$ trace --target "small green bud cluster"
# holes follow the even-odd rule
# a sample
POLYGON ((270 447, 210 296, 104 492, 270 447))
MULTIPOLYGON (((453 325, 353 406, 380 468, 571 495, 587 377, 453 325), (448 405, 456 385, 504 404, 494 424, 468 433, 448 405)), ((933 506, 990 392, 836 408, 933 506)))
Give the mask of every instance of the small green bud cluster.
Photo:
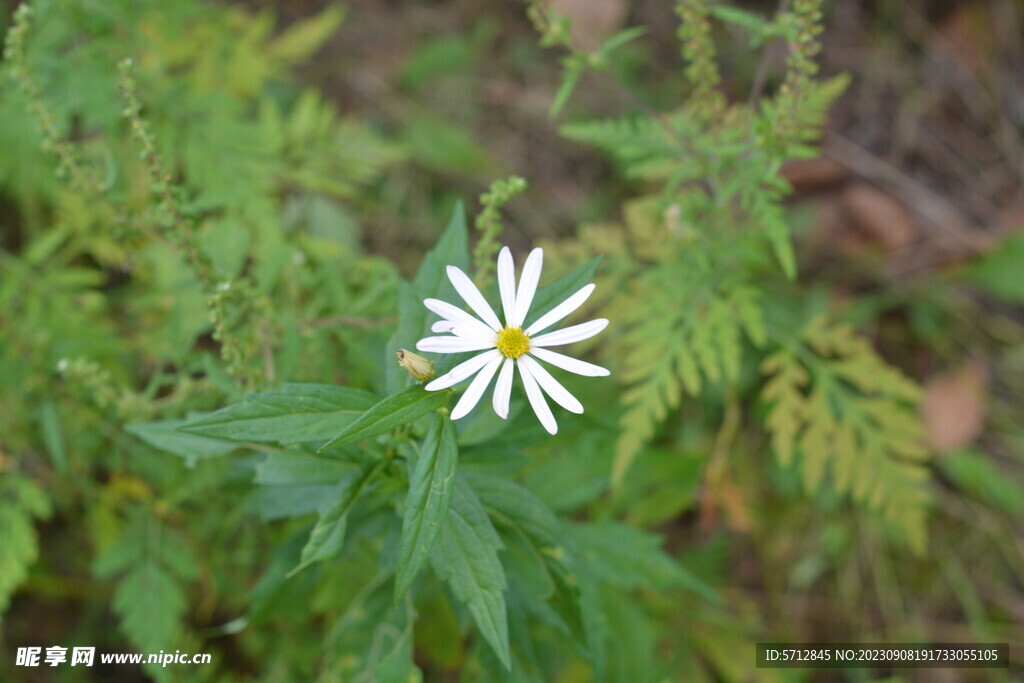
POLYGON ((145 413, 141 399, 128 391, 118 388, 109 371, 103 368, 94 361, 83 358, 60 359, 56 367, 57 372, 66 383, 68 388, 83 400, 91 404, 102 413, 114 415, 120 419, 134 419, 145 413))
POLYGON ((229 375, 250 387, 257 387, 265 380, 273 380, 269 368, 257 368, 253 360, 269 342, 270 305, 268 300, 256 290, 255 285, 247 277, 236 280, 220 282, 207 302, 211 310, 210 319, 214 326, 212 337, 221 345, 221 355, 229 375))
POLYGON ((724 96, 716 90, 721 80, 715 60, 715 48, 712 40, 708 4, 707 0, 679 0, 676 5, 676 12, 681 21, 678 31, 678 36, 681 43, 683 56, 687 63, 685 74, 693 88, 690 103, 696 114, 707 120, 713 118, 724 109, 726 102, 724 96))
POLYGON ((783 15, 779 20, 785 22, 783 32, 788 38, 786 63, 787 71, 785 80, 779 87, 776 104, 776 115, 773 121, 773 133, 776 138, 787 140, 792 136, 797 125, 797 112, 800 101, 818 67, 815 58, 822 48, 818 37, 822 30, 821 0, 796 0, 791 11, 783 15))
POLYGON ((476 279, 477 286, 483 288, 489 283, 494 271, 495 256, 500 248, 498 238, 502 229, 502 225, 500 209, 515 196, 526 189, 527 183, 523 178, 515 176, 493 182, 488 191, 481 195, 480 199, 483 209, 476 219, 475 226, 481 234, 473 254, 474 264, 477 272, 476 279))
POLYGON ((37 123, 41 137, 40 149, 46 154, 51 154, 57 157, 56 177, 67 180, 74 190, 89 193, 98 193, 100 188, 96 180, 83 171, 72 145, 65 141, 59 131, 56 118, 43 101, 41 88, 32 75, 27 65, 25 42, 31 27, 33 12, 30 3, 22 3, 14 13, 14 21, 6 36, 4 58, 9 66, 9 73, 26 99, 30 113, 37 123))
POLYGON ((140 158, 145 162, 150 179, 150 191, 157 200, 154 218, 158 229, 164 237, 181 250, 199 279, 207 289, 212 289, 215 280, 212 260, 201 248, 198 233, 194 226, 181 215, 175 191, 172 175, 168 172, 156 147, 156 141, 141 113, 141 104, 137 94, 137 87, 133 74, 133 64, 131 59, 125 59, 119 65, 119 84, 124 105, 122 114, 129 123, 132 136, 141 147, 140 158))
POLYGON ((571 49, 570 42, 570 19, 566 16, 554 14, 539 0, 528 0, 527 15, 534 27, 540 34, 540 45, 545 48, 558 47, 563 47, 571 49))

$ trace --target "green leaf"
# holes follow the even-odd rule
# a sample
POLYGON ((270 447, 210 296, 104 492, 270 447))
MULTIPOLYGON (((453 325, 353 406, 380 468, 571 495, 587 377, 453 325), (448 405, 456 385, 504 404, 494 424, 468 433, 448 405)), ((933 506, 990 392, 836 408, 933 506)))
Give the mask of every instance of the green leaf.
POLYGON ((319 384, 285 384, 280 389, 247 396, 243 403, 232 405, 196 420, 191 420, 180 429, 194 434, 236 441, 277 442, 285 445, 297 443, 321 441, 334 435, 352 423, 379 400, 373 394, 359 389, 319 384))
POLYGON ((308 541, 308 533, 300 533, 289 536, 266 553, 262 559, 265 569, 249 594, 249 606, 246 618, 250 624, 260 624, 276 618, 286 618, 301 619, 306 613, 306 603, 313 584, 319 579, 317 572, 306 572, 288 580, 287 575, 300 559, 302 549, 308 541))
POLYGON ((447 404, 452 393, 448 390, 429 392, 419 386, 415 386, 388 397, 375 405, 318 449, 318 453, 330 447, 339 447, 358 442, 389 431, 395 427, 409 423, 422 416, 447 404))
POLYGON ((345 10, 338 6, 328 6, 320 14, 294 23, 279 37, 266 46, 268 54, 288 62, 302 62, 318 51, 337 29, 345 16, 345 10))
POLYGON ((429 333, 432 316, 422 303, 425 298, 435 298, 450 302, 459 300, 454 288, 447 277, 446 270, 447 265, 454 265, 465 271, 469 268, 468 231, 464 206, 460 201, 456 207, 445 231, 433 249, 425 256, 415 277, 411 283, 403 283, 399 291, 399 324, 385 351, 387 392, 394 393, 406 386, 410 380, 408 373, 396 364, 393 354, 400 348, 413 350, 417 341, 429 333))
POLYGON ((179 428, 189 423, 189 420, 165 420, 142 423, 132 423, 125 426, 125 430, 141 439, 154 447, 185 459, 187 467, 193 467, 198 460, 225 454, 237 448, 237 443, 183 432, 179 428))
MULTIPOLYGON (((594 671, 594 680, 603 680, 603 617, 597 600, 598 584, 585 563, 581 562, 577 543, 551 509, 527 488, 505 478, 467 470, 466 478, 498 526, 509 531, 506 535, 511 550, 526 541, 532 548, 532 564, 527 572, 533 575, 535 585, 531 593, 541 601, 533 600, 528 609, 536 611, 557 628, 570 630, 587 653, 589 662, 594 671)), ((514 586, 530 580, 522 571, 510 572, 514 586)), ((527 565, 520 562, 517 570, 525 570, 527 565)), ((512 559, 512 554, 505 554, 506 560, 512 559)))
POLYGON ((0 532, 3 540, 0 544, 0 614, 6 609, 11 595, 27 576, 29 567, 35 562, 38 554, 38 541, 33 519, 49 517, 51 505, 43 492, 32 480, 14 474, 0 475, 0 513, 0 532))
POLYGON ((448 584, 454 596, 467 606, 479 630, 506 668, 510 667, 507 613, 504 595, 507 585, 503 568, 497 553, 503 546, 484 508, 468 483, 458 476, 447 518, 431 556, 431 563, 437 576, 448 584))
POLYGON ((44 443, 56 471, 62 475, 66 474, 67 468, 67 458, 65 445, 60 423, 60 418, 56 401, 47 400, 38 407, 38 419, 44 443))
MULTIPOLYGON (((373 668, 367 670, 368 680, 387 681, 393 681, 405 683, 421 683, 423 679, 422 671, 415 665, 413 647, 413 626, 414 620, 410 617, 406 628, 402 630, 392 648, 376 662, 373 668)), ((394 639, 391 624, 385 622, 376 628, 394 639)))
POLYGON ((962 489, 995 508, 1015 517, 1024 516, 1024 499, 1021 495, 1021 482, 1007 471, 997 466, 992 457, 980 451, 965 450, 939 460, 942 471, 962 489))
POLYGON ((300 562, 287 576, 292 576, 311 564, 334 556, 341 548, 344 540, 347 523, 347 514, 365 488, 384 466, 384 460, 373 463, 368 463, 348 475, 339 487, 337 497, 322 513, 319 520, 310 533, 309 539, 302 551, 300 562))
POLYGON ((572 93, 586 70, 586 62, 582 60, 570 60, 565 66, 561 84, 553 99, 549 112, 549 116, 553 118, 558 116, 561 111, 567 103, 572 93))
POLYGON ((196 579, 199 572, 198 562, 188 543, 176 530, 164 526, 143 507, 127 509, 127 521, 117 539, 94 561, 93 572, 98 579, 109 579, 119 574, 111 606, 120 619, 122 629, 129 642, 140 651, 155 651, 184 637, 183 624, 188 603, 183 584, 196 579))
POLYGON ((255 483, 265 485, 292 486, 308 484, 320 484, 328 482, 339 482, 347 474, 351 472, 351 465, 332 458, 319 457, 300 451, 271 453, 261 462, 256 467, 255 483))
POLYGON ((117 584, 112 603, 113 610, 119 616, 124 633, 128 635, 130 642, 142 651, 155 651, 177 639, 182 627, 182 621, 188 605, 184 590, 180 582, 160 564, 149 560, 132 568, 117 584))
POLYGON ((1024 303, 1024 279, 1020 275, 1021 263, 1024 263, 1024 235, 1016 235, 1004 241, 998 248, 982 257, 974 265, 967 276, 969 280, 1011 303, 1024 303))
POLYGON ((465 478, 484 505, 494 510, 503 518, 516 525, 542 546, 549 546, 553 549, 561 544, 565 539, 563 526, 552 510, 539 498, 524 487, 506 478, 480 472, 466 471, 465 478))
POLYGON ((595 523, 577 524, 572 526, 572 534, 579 544, 587 567, 600 581, 618 586, 627 590, 642 586, 654 589, 681 587, 698 594, 711 602, 720 603, 721 599, 715 590, 682 567, 661 549, 662 541, 660 536, 622 524, 607 521, 595 523))
POLYGON ((761 220, 765 223, 765 232, 774 253, 787 279, 794 280, 797 272, 796 260, 792 244, 789 227, 781 208, 773 205, 769 211, 767 206, 761 220))
POLYGON ((597 54, 602 58, 608 57, 613 51, 626 44, 646 34, 648 28, 640 26, 625 29, 617 33, 604 42, 598 49, 597 54))
POLYGON ((478 50, 473 41, 464 36, 455 34, 443 36, 425 42, 414 50, 404 63, 400 79, 403 86, 416 89, 432 85, 437 79, 455 74, 465 74, 477 59, 478 50))
POLYGON ((524 329, 577 291, 591 282, 594 275, 602 260, 602 256, 597 256, 554 281, 538 289, 531 305, 529 314, 524 329))
POLYGON ((765 30, 766 24, 765 20, 761 17, 753 13, 735 7, 723 5, 714 5, 709 9, 713 15, 724 22, 729 23, 743 27, 757 34, 761 33, 765 30))
POLYGON ((425 439, 410 480, 408 495, 406 501, 399 547, 395 584, 395 597, 396 603, 410 586, 429 556, 436 542, 444 523, 455 487, 455 476, 458 459, 458 450, 453 422, 445 416, 437 414, 425 439))
POLYGON ((562 514, 593 502, 605 493, 609 486, 609 471, 612 465, 614 432, 610 430, 594 430, 580 435, 575 448, 567 449, 556 457, 547 460, 533 467, 526 473, 525 484, 534 493, 550 508, 562 514))
POLYGON ((337 497, 338 484, 317 484, 272 486, 259 486, 250 500, 250 504, 258 513, 263 521, 300 517, 313 514, 321 510, 337 497))
POLYGON ((471 175, 490 175, 497 167, 487 148, 480 144, 476 138, 468 133, 466 127, 447 118, 435 115, 424 109, 407 119, 402 130, 404 145, 414 160, 437 172, 471 175))

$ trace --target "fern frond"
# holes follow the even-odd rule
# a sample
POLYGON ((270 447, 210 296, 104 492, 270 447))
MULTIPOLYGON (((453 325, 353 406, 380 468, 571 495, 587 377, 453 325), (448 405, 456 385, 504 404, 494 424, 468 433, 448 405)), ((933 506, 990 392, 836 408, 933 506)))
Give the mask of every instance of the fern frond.
POLYGON ((696 133, 693 124, 685 116, 680 115, 660 120, 647 116, 630 116, 613 119, 603 119, 567 124, 561 127, 560 131, 565 137, 593 145, 617 160, 628 177, 661 180, 671 177, 678 181, 698 177, 702 171, 696 160, 684 150, 679 140, 687 139, 696 133))
POLYGON ((188 606, 185 583, 198 575, 197 559, 178 533, 152 518, 146 509, 136 508, 130 512, 130 521, 122 530, 120 538, 96 559, 94 569, 97 578, 106 579, 118 576, 112 606, 120 621, 122 631, 132 645, 142 652, 155 652, 170 643, 180 643, 191 636, 184 630, 184 619, 188 606))
POLYGON ((697 396, 704 384, 718 385, 737 380, 740 371, 744 335, 757 345, 765 339, 757 289, 735 281, 713 283, 691 262, 674 269, 658 268, 639 280, 616 313, 627 330, 623 338, 623 366, 619 376, 628 387, 620 399, 626 410, 620 421, 622 431, 618 441, 612 481, 619 482, 638 451, 654 434, 657 428, 680 402, 683 390, 697 396), (687 272, 689 266, 690 277, 680 278, 675 272, 687 272))
POLYGON ((875 511, 904 537, 916 552, 924 552, 926 515, 930 497, 926 486, 927 470, 920 462, 927 456, 916 408, 922 392, 915 383, 880 358, 865 339, 857 336, 849 325, 827 323, 820 317, 805 328, 796 347, 783 348, 766 359, 761 369, 770 377, 761 394, 771 406, 766 422, 777 458, 786 467, 798 461, 806 491, 813 492, 828 479, 834 490, 875 511))
POLYGON ((0 475, 0 539, 4 539, 0 545, 0 614, 7 608, 11 595, 27 576, 28 570, 38 555, 38 541, 34 526, 35 520, 46 518, 50 513, 50 504, 45 495, 32 480, 16 474, 0 475))

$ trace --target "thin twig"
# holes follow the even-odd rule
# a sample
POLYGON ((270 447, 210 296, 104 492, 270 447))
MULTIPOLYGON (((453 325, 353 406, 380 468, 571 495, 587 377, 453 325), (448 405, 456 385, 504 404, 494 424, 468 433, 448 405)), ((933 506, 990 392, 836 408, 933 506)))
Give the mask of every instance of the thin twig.
POLYGON ((880 158, 834 131, 828 131, 822 148, 825 155, 863 177, 880 184, 893 185, 913 201, 914 205, 926 219, 951 236, 973 253, 981 253, 987 250, 993 241, 991 233, 967 229, 968 223, 959 209, 942 196, 908 175, 895 166, 880 158))

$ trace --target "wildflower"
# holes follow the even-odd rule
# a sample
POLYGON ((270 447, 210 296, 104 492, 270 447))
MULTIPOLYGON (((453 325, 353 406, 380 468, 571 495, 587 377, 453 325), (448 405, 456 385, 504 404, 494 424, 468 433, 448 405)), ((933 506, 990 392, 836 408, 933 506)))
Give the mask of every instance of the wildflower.
POLYGON ((550 434, 557 433, 557 424, 542 392, 571 413, 583 413, 583 406, 537 360, 582 376, 606 376, 610 374, 607 369, 552 351, 547 347, 566 345, 589 338, 601 332, 609 324, 607 319, 597 319, 544 334, 539 333, 557 323, 581 306, 594 290, 595 284, 588 284, 525 328, 523 327, 536 292, 542 266, 543 250, 537 247, 528 256, 516 288, 513 260, 509 247, 504 247, 499 254, 497 264, 498 282, 505 322, 504 326, 477 288, 463 271, 454 266, 447 266, 447 274, 455 289, 478 318, 452 304, 435 299, 425 299, 426 308, 443 317, 430 328, 436 333, 452 333, 448 336, 425 337, 417 342, 417 350, 440 353, 483 352, 457 366, 449 372, 426 385, 429 391, 445 389, 476 375, 452 411, 451 419, 458 419, 469 413, 480 400, 494 376, 498 375, 493 395, 493 408, 500 417, 507 420, 514 369, 518 368, 528 400, 541 423, 550 434))

